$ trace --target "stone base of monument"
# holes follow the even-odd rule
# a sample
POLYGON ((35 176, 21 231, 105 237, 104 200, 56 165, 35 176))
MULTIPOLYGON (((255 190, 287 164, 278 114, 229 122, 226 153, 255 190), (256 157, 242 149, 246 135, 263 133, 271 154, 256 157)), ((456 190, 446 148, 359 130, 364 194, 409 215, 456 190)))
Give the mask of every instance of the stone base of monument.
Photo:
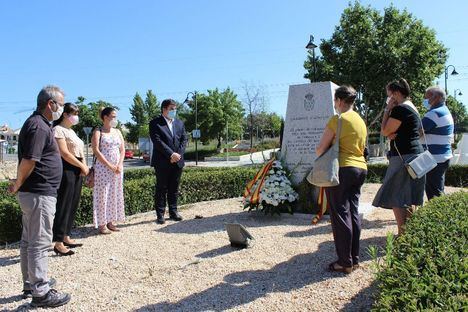
POLYGON ((312 185, 305 179, 297 185, 296 189, 299 195, 299 199, 296 202, 295 207, 295 212, 307 213, 311 213, 313 214, 318 213, 319 209, 318 202, 319 192, 320 188, 312 185))

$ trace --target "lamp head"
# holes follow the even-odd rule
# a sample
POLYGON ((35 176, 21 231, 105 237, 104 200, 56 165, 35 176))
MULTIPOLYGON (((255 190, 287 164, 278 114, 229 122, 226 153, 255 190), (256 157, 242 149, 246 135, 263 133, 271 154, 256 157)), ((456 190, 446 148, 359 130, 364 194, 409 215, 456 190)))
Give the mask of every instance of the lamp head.
POLYGON ((315 45, 313 41, 314 41, 314 39, 313 35, 310 35, 310 39, 308 44, 306 45, 306 49, 313 49, 317 47, 317 45, 315 45))

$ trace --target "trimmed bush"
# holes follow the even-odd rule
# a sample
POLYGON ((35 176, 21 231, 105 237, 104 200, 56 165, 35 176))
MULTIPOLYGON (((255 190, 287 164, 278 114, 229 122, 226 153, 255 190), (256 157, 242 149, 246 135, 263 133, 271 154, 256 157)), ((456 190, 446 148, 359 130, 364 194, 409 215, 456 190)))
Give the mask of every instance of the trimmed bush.
POLYGON ((468 192, 459 192, 454 194, 433 199, 414 214, 407 224, 406 232, 394 242, 390 238, 385 259, 385 264, 378 273, 379 292, 373 311, 419 311, 423 310, 438 311, 465 311, 468 303, 468 192))
MULTIPOLYGON (((252 179, 259 168, 255 166, 253 167, 219 168, 188 168, 184 170, 181 179, 179 199, 179 204, 185 204, 211 200, 237 197, 241 196, 248 180, 252 179)), ((125 170, 124 188, 125 212, 127 216, 142 212, 154 210, 154 197, 155 177, 153 168, 125 170)), ((7 192, 8 183, 4 182, 0 184, 0 242, 8 242, 18 240, 21 234, 21 213, 16 198, 7 192)), ((74 223, 78 226, 93 223, 93 197, 91 189, 83 188, 79 206, 74 223)))
POLYGON ((21 210, 18 203, 16 199, 6 198, 0 198, 0 243, 16 241, 20 240, 21 236, 22 228, 22 221, 21 223, 22 215, 21 210))
POLYGON ((387 164, 371 164, 373 165, 368 165, 368 170, 366 178, 366 183, 382 183, 383 180, 388 166, 387 164))
MULTIPOLYGON (((449 167, 446 173, 445 180, 445 186, 462 187, 468 187, 468 165, 454 165, 449 167)), ((382 183, 384 177, 388 166, 385 164, 373 164, 368 166, 368 173, 366 179, 366 183, 382 183)))
POLYGON ((445 185, 449 186, 460 187, 468 187, 468 165, 452 165, 454 166, 449 166, 445 177, 445 185))
MULTIPOLYGON (((260 166, 256 166, 230 168, 222 167, 190 167, 184 169, 181 181, 179 203, 184 204, 210 200, 228 198, 241 196, 247 181, 253 178, 260 166)), ((130 215, 141 212, 153 210, 153 197, 155 180, 153 168, 124 170, 124 191, 126 215, 130 215)), ((16 233, 17 238, 21 231, 21 223, 19 218, 19 225, 7 218, 15 218, 17 203, 16 198, 7 192, 8 182, 0 182, 0 242, 16 240, 6 233, 16 233)), ((80 205, 76 217, 76 225, 81 225, 93 223, 92 199, 92 190, 83 187, 80 205)), ((301 198, 298 202, 296 211, 316 213, 316 205, 317 191, 307 183, 303 183, 298 190, 301 198)), ((446 175, 446 185, 464 187, 468 186, 468 166, 450 166, 446 175)), ((380 164, 368 165, 367 183, 380 183, 384 177, 387 166, 380 164)))

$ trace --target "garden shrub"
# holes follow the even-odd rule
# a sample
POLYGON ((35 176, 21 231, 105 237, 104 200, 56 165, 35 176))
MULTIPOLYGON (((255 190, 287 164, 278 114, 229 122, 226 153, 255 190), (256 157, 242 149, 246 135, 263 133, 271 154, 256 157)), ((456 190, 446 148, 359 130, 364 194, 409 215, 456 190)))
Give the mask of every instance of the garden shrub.
POLYGON ((16 241, 20 240, 21 236, 22 228, 22 221, 21 223, 22 215, 21 210, 17 201, 15 198, 0 198, 0 243, 16 241))
MULTIPOLYGON (((183 204, 241 196, 247 181, 253 178, 260 165, 230 168, 222 167, 193 167, 185 168, 181 179, 179 203, 183 204)), ((124 190, 126 215, 153 210, 154 168, 124 170, 124 190)), ((21 219, 15 219, 17 204, 16 197, 7 192, 8 182, 0 182, 0 226, 0 242, 11 241, 12 237, 18 237, 21 231, 21 219), (19 228, 19 232, 16 236, 6 233, 17 233, 19 228), (19 224, 13 221, 18 220, 19 224)), ((306 182, 297 189, 301 197, 296 206, 296 211, 316 213, 316 205, 317 191, 306 182)), ((80 204, 76 217, 76 226, 93 223, 92 200, 92 190, 83 188, 80 204)), ((468 187, 468 166, 450 166, 446 175, 446 185, 468 187)), ((368 165, 367 183, 380 183, 384 177, 387 166, 382 164, 368 165)))
POLYGON ((449 186, 460 187, 468 187, 468 165, 451 165, 453 166, 449 166, 445 176, 445 185, 449 186))
MULTIPOLYGON (((179 204, 185 204, 218 199, 237 197, 241 196, 248 180, 252 179, 258 169, 257 165, 252 167, 220 168, 188 168, 184 170, 181 179, 179 199, 179 204)), ((125 208, 125 215, 129 215, 154 210, 154 197, 155 177, 153 168, 125 170, 124 188, 125 208)), ((16 198, 7 192, 8 183, 3 181, 0 185, 0 242, 19 240, 21 233, 21 214, 16 198)), ((93 223, 93 207, 92 189, 83 188, 79 206, 74 223, 78 226, 93 223)))
POLYGON ((419 311, 423 310, 438 311, 466 311, 468 304, 468 192, 459 192, 433 199, 414 214, 407 224, 405 233, 389 246, 385 259, 385 263, 377 274, 378 278, 379 293, 373 311, 419 311))

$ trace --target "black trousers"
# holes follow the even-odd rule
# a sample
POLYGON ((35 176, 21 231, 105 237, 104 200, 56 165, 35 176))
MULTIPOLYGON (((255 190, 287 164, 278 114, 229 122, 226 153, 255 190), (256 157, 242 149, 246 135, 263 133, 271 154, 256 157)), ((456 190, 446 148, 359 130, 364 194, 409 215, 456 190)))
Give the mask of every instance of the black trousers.
POLYGON ((444 194, 445 174, 449 166, 449 160, 442 163, 438 163, 437 166, 426 174, 426 180, 425 189, 428 200, 441 195, 444 194))
POLYGON ((156 214, 158 218, 163 218, 164 216, 166 204, 166 199, 168 206, 169 210, 169 214, 177 213, 177 199, 180 179, 182 172, 182 168, 179 168, 176 164, 172 164, 169 166, 159 166, 155 167, 156 180, 155 195, 155 206, 156 214))
POLYGON ((361 224, 358 212, 359 200, 361 192, 361 188, 364 183, 367 171, 363 169, 354 167, 340 167, 339 172, 340 185, 333 187, 329 187, 325 190, 327 199, 330 205, 330 214, 335 246, 338 257, 338 265, 345 267, 350 267, 354 264, 359 264, 359 244, 361 229, 361 224))
POLYGON ((55 217, 53 227, 53 241, 58 242, 62 242, 65 236, 69 236, 74 222, 77 209, 79 205, 83 181, 83 177, 80 175, 81 169, 70 164, 62 159, 63 167, 63 173, 60 186, 58 192, 55 217))

